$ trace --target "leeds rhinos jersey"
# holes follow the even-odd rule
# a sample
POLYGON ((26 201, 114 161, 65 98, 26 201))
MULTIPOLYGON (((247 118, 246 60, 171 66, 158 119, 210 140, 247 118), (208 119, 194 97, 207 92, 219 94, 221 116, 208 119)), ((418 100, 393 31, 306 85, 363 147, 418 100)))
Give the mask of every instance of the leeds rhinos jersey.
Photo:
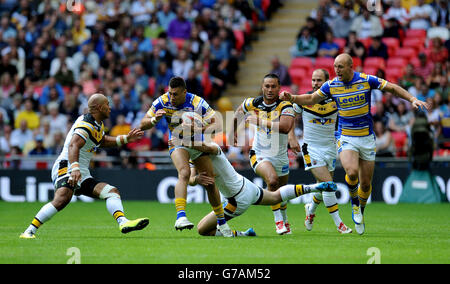
POLYGON ((328 98, 333 98, 337 105, 339 111, 338 130, 338 135, 353 136, 359 137, 373 134, 373 120, 370 112, 371 102, 371 89, 378 89, 383 90, 387 83, 387 81, 378 77, 357 72, 354 72, 354 75, 351 81, 347 83, 338 80, 338 77, 324 83, 318 92, 322 96, 328 98))
POLYGON ((204 99, 194 94, 187 92, 185 101, 182 105, 176 106, 172 105, 168 91, 155 100, 150 108, 147 113, 150 117, 154 117, 158 110, 162 109, 166 112, 165 117, 168 123, 169 130, 169 140, 172 136, 173 132, 176 127, 180 125, 181 121, 180 118, 182 114, 178 112, 189 111, 193 111, 201 115, 205 121, 209 120, 214 116, 215 112, 204 99))
POLYGON ((293 104, 295 112, 302 114, 304 137, 304 142, 310 145, 317 145, 322 146, 333 145, 335 142, 335 126, 338 113, 337 115, 338 110, 335 102, 331 99, 327 99, 315 105, 310 105, 300 106, 296 104, 293 104))
MULTIPOLYGON (((258 157, 270 157, 282 155, 287 155, 288 134, 279 133, 279 132, 274 133, 271 129, 267 129, 263 127, 256 127, 256 133, 252 147, 258 157)), ((295 117, 295 114, 291 102, 278 100, 269 106, 265 104, 262 96, 254 98, 246 98, 242 104, 242 108, 245 114, 246 114, 252 111, 262 119, 266 119, 274 122, 278 122, 281 116, 284 115, 295 117)))
POLYGON ((77 118, 77 119, 71 128, 66 137, 63 149, 56 161, 56 163, 62 160, 69 160, 68 154, 69 144, 72 139, 73 135, 78 135, 85 140, 84 146, 80 149, 79 154, 79 164, 82 176, 82 180, 83 179, 87 178, 88 170, 91 159, 95 151, 100 145, 103 138, 105 134, 103 122, 100 124, 95 121, 91 114, 86 114, 77 118))

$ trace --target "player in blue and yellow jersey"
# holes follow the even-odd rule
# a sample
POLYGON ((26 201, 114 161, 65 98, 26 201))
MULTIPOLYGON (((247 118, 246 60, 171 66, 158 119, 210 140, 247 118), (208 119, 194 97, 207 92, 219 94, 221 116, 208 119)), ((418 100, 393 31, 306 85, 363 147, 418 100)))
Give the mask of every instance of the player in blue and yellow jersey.
POLYGON ((339 115, 338 124, 338 152, 341 163, 346 173, 345 180, 348 185, 352 199, 352 215, 356 231, 360 234, 364 234, 365 228, 363 215, 364 209, 372 191, 372 181, 375 163, 375 157, 376 151, 372 117, 370 112, 371 90, 378 89, 391 93, 398 97, 409 101, 414 109, 429 109, 428 104, 417 99, 401 87, 386 80, 354 71, 352 57, 346 53, 338 55, 334 62, 334 67, 337 77, 324 83, 320 89, 311 94, 295 95, 285 92, 280 93, 280 99, 301 105, 313 105, 331 97, 336 103, 339 115))
MULTIPOLYGON (((174 136, 183 140, 188 139, 193 143, 202 141, 205 130, 212 134, 212 131, 221 131, 221 122, 217 118, 214 111, 205 100, 194 94, 187 92, 185 81, 179 77, 173 77, 169 83, 168 91, 155 100, 145 116, 142 120, 140 126, 143 131, 151 128, 157 124, 164 116, 169 124, 170 136, 170 140, 174 136), (202 116, 205 126, 197 131, 191 132, 190 127, 186 128, 181 119, 183 112, 195 112, 202 116)), ((209 176, 213 177, 214 173, 210 158, 199 151, 179 145, 169 146, 169 152, 174 165, 178 172, 178 180, 175 187, 175 205, 177 212, 177 218, 175 224, 175 229, 180 230, 193 228, 194 224, 187 219, 186 212, 186 207, 187 187, 190 175, 190 171, 189 160, 192 160, 199 171, 204 172, 209 176)), ((219 192, 214 184, 205 187, 207 192, 209 201, 217 217, 218 227, 221 232, 226 236, 232 236, 232 232, 225 220, 219 192)))

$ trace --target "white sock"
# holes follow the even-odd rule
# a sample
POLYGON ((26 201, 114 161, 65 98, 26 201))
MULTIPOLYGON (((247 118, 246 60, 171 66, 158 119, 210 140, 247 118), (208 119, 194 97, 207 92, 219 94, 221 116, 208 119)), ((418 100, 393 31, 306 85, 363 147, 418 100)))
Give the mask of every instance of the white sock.
POLYGON ((283 202, 293 199, 297 197, 295 187, 296 186, 292 184, 288 184, 283 186, 278 189, 280 192, 281 198, 283 202))
POLYGON ((287 206, 287 201, 283 201, 282 203, 281 201, 281 206, 282 208, 284 207, 285 209, 280 209, 281 214, 284 222, 287 223, 288 221, 287 213, 287 209, 286 204, 287 206))
POLYGON ((113 196, 106 199, 106 205, 107 209, 111 215, 115 218, 119 225, 123 224, 125 222, 129 220, 124 216, 124 211, 122 203, 120 198, 115 196, 113 196), (115 217, 118 216, 120 217, 115 217))
MULTIPOLYGON (((320 203, 316 203, 314 200, 311 202, 311 206, 309 208, 309 214, 315 214, 316 210, 320 203)), ((313 194, 313 198, 317 199, 319 201, 323 201, 322 194, 323 193, 317 192, 313 194)))
POLYGON ((50 201, 49 203, 45 204, 35 216, 32 223, 26 230, 34 234, 40 226, 41 225, 52 218, 58 211, 53 205, 50 201))
POLYGON ((283 221, 283 217, 280 209, 276 210, 273 211, 274 217, 275 222, 283 221))
POLYGON ((337 208, 337 199, 335 193, 336 192, 324 192, 326 191, 322 192, 323 200, 323 201, 325 205, 329 211, 330 215, 332 218, 336 226, 338 227, 342 221, 339 215, 339 212, 337 208), (336 209, 332 211, 330 211, 331 207, 330 209, 331 206, 335 207, 336 209))

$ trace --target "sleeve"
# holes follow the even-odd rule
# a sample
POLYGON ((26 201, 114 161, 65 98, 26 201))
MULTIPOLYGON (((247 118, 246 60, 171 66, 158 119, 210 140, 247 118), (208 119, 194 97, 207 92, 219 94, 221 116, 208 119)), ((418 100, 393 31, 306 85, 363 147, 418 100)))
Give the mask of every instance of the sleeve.
POLYGON ((283 115, 295 117, 295 112, 293 107, 291 103, 290 102, 286 102, 284 106, 281 109, 280 117, 281 116, 283 115))
POLYGON ((376 89, 383 90, 387 83, 387 81, 383 79, 372 75, 368 75, 368 80, 369 84, 372 89, 376 89))
POLYGON ((293 106, 293 110, 294 108, 295 113, 300 114, 302 114, 303 110, 302 107, 294 103, 293 106))
POLYGON ((317 93, 324 98, 332 98, 332 95, 331 95, 329 83, 331 81, 328 81, 324 83, 318 91, 317 89, 317 93))
POLYGON ((204 99, 201 103, 201 112, 204 122, 205 120, 208 124, 212 118, 215 114, 215 112, 204 99))
POLYGON ((242 108, 245 114, 252 110, 253 110, 254 106, 253 108, 253 98, 248 98, 244 100, 242 104, 242 108))
POLYGON ((152 105, 147 112, 147 115, 153 118, 158 110, 163 108, 162 103, 161 103, 159 98, 152 103, 152 105))

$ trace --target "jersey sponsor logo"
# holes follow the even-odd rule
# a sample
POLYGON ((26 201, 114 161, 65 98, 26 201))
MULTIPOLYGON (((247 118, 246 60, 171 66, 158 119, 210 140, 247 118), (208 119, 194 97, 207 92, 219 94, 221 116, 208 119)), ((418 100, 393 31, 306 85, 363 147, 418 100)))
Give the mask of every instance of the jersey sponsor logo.
POLYGON ((333 119, 329 118, 322 118, 318 119, 313 119, 308 122, 315 124, 327 125, 331 124, 335 124, 335 121, 333 119))
POLYGON ((351 106, 364 104, 366 102, 364 94, 355 94, 357 95, 353 95, 345 97, 338 97, 336 98, 338 103, 341 107, 351 106))

